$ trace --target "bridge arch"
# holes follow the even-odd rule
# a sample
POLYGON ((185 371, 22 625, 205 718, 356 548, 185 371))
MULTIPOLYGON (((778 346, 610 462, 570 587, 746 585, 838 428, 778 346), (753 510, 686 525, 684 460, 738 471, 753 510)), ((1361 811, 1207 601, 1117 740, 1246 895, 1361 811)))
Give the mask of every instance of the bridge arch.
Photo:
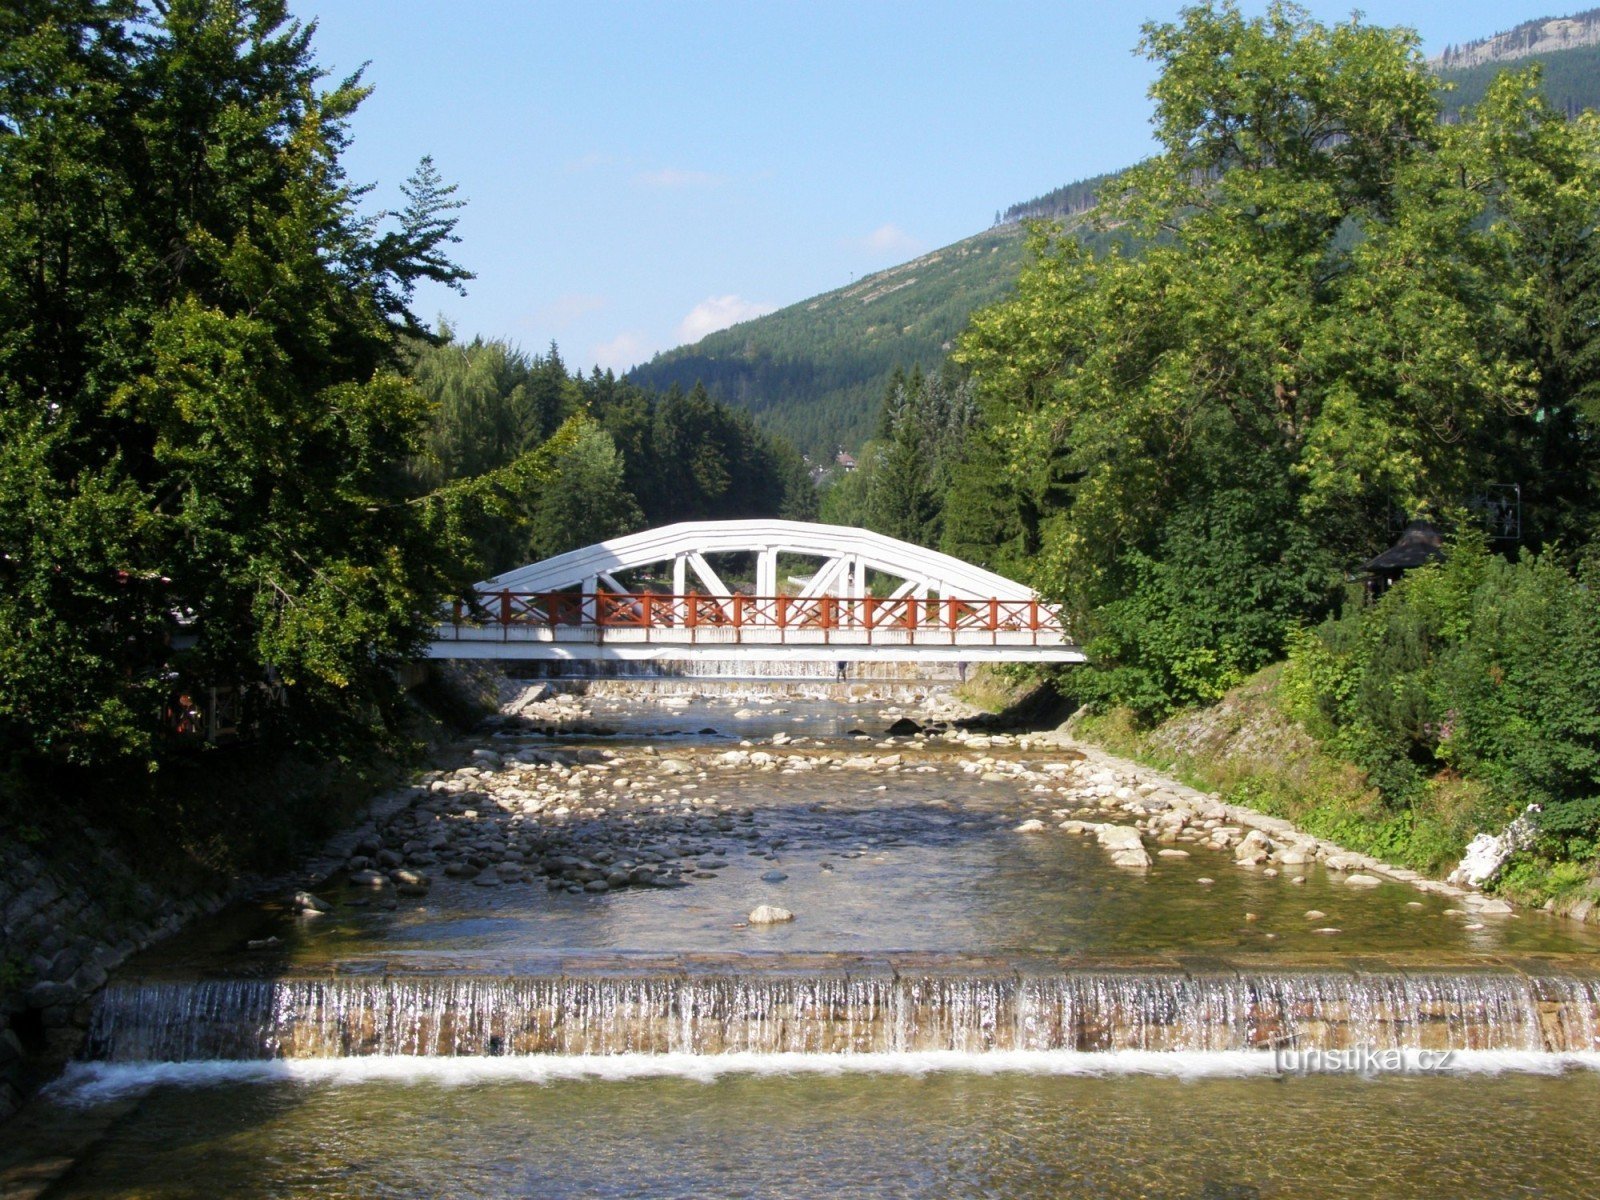
POLYGON ((503 573, 476 585, 477 611, 463 605, 437 630, 431 653, 436 657, 632 659, 682 657, 722 658, 1000 660, 1083 661, 1056 608, 1024 585, 950 556, 860 528, 771 519, 679 523, 597 543, 503 573), (710 558, 727 553, 755 556, 755 594, 737 594, 719 575, 710 558), (779 577, 779 555, 816 561, 817 570, 784 586, 779 577), (671 590, 626 582, 626 575, 645 570, 662 577, 671 572, 671 590), (881 594, 876 576, 890 583, 889 595, 881 594))
POLYGON ((1038 598, 1036 592, 1016 582, 953 557, 860 528, 773 519, 679 523, 613 539, 506 572, 477 585, 478 592, 552 592, 576 587, 592 593, 598 584, 618 593, 630 591, 616 577, 629 571, 672 563, 675 594, 683 594, 691 574, 710 596, 729 597, 732 593, 705 557, 723 553, 753 553, 757 555, 756 595, 771 596, 778 594, 777 559, 782 554, 823 560, 822 565, 801 589, 800 596, 865 596, 867 576, 871 570, 902 581, 892 597, 937 595, 944 598, 1026 600, 1038 598))

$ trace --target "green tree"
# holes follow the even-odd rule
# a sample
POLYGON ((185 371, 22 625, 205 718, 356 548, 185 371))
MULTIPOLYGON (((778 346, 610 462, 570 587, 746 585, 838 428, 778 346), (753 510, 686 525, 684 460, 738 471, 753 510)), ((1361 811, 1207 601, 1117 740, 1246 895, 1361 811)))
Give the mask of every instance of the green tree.
MULTIPOLYGON (((609 434, 588 419, 578 419, 571 443, 551 460, 551 476, 530 504, 526 547, 518 562, 534 561, 634 531, 640 527, 642 516, 631 494, 626 490, 623 460, 609 434)), ((497 572, 518 564, 505 562, 494 565, 497 572)))
POLYGON ((275 0, 174 0, 155 9, 115 0, 26 0, 0 14, 0 539, 1 746, 96 762, 159 749, 161 700, 170 689, 277 677, 290 684, 290 707, 271 711, 313 731, 363 719, 395 694, 390 668, 415 651, 441 598, 468 577, 462 515, 500 503, 494 492, 531 474, 423 496, 403 467, 419 448, 427 407, 397 372, 397 337, 418 327, 405 308, 416 280, 458 284, 468 276, 447 259, 455 202, 425 161, 397 218, 367 219, 341 168, 350 117, 366 92, 356 77, 323 89, 309 39, 275 0), (179 619, 200 632, 193 650, 167 645, 179 619))
POLYGON ((1234 530, 1229 562, 1256 585, 1241 595, 1219 576, 1189 601, 1216 615, 1182 629, 1169 619, 1142 626, 1150 637, 1108 639, 1097 667, 1138 685, 1149 712, 1151 679, 1169 704, 1196 698, 1230 676, 1225 669, 1202 688, 1179 684, 1179 667, 1263 638, 1241 664, 1282 646, 1257 618, 1314 617, 1327 603, 1338 572, 1379 549, 1391 505, 1422 513, 1464 502, 1485 485, 1551 473, 1535 530, 1575 531, 1592 522, 1596 441, 1586 423, 1587 339, 1582 290, 1600 198, 1592 117, 1568 122, 1539 102, 1533 76, 1507 77, 1457 125, 1440 124, 1438 92, 1409 31, 1315 23, 1297 6, 1276 3, 1256 18, 1225 2, 1186 8, 1177 23, 1147 25, 1142 49, 1161 69, 1153 91, 1160 153, 1126 174, 1100 215, 1132 240, 1098 254, 1042 226, 1014 297, 976 315, 956 357, 972 370, 986 405, 984 437, 1026 531, 1038 531, 1031 578, 1071 606, 1082 628, 1114 628, 1175 598, 1162 561, 1199 528, 1234 530), (1280 556, 1285 513, 1320 551, 1325 586, 1307 586, 1306 560, 1280 556), (1263 497, 1252 529, 1229 497, 1246 477, 1263 497))

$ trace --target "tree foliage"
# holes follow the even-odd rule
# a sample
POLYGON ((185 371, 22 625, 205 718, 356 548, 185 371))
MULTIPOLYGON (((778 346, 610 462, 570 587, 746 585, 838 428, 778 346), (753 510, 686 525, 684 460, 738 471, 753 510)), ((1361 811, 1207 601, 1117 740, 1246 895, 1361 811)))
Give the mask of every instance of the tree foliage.
POLYGON ((658 396, 597 370, 586 377, 570 374, 554 344, 545 355, 530 356, 503 341, 479 339, 460 344, 448 330, 440 340, 412 345, 410 372, 430 411, 421 449, 409 466, 417 481, 431 487, 514 469, 513 464, 531 455, 538 464, 538 484, 506 495, 503 503, 481 508, 464 529, 485 575, 641 528, 683 520, 771 516, 811 519, 816 515, 816 494, 800 457, 788 444, 757 429, 749 415, 712 399, 703 389, 658 396))
POLYGON ((995 529, 1037 544, 1031 578, 1068 604, 1085 634, 1100 637, 1099 680, 1082 680, 1087 695, 1136 701, 1147 714, 1207 696, 1280 651, 1292 621, 1325 612, 1340 574, 1381 548, 1389 509, 1436 513, 1492 483, 1522 483, 1531 540, 1587 535, 1596 513, 1591 288, 1595 218, 1600 211, 1600 126, 1591 114, 1569 119, 1539 98, 1536 72, 1504 75, 1457 124, 1441 124, 1439 95, 1410 33, 1351 22, 1322 27, 1293 5, 1275 4, 1257 18, 1226 2, 1186 8, 1177 23, 1147 25, 1142 49, 1161 69, 1152 91, 1160 153, 1123 175, 1098 216, 1132 240, 1100 254, 1042 227, 1014 297, 977 314, 956 355, 979 385, 985 415, 977 453, 1005 472, 1004 485, 967 474, 979 504, 1014 515, 995 529), (1205 617, 1174 618, 1176 602, 1205 617))
POLYGON ((1485 782, 1502 821, 1535 804, 1535 821, 1560 857, 1591 859, 1600 835, 1600 597, 1594 558, 1574 567, 1555 554, 1527 555, 1513 564, 1468 542, 1455 547, 1445 564, 1411 573, 1379 601, 1295 638, 1287 685, 1300 717, 1347 758, 1364 767, 1392 804, 1403 810, 1416 802, 1429 774, 1445 765, 1485 782))
POLYGON ((448 259, 455 201, 426 160, 412 183, 405 213, 367 217, 341 167, 349 118, 366 93, 357 77, 326 88, 312 59, 310 28, 291 21, 276 0, 176 0, 153 9, 127 0, 26 0, 0 15, 0 540, 0 745, 87 761, 158 750, 164 697, 202 685, 277 679, 291 685, 288 718, 315 724, 362 718, 394 691, 389 668, 415 650, 440 598, 463 579, 465 544, 451 537, 462 496, 423 496, 403 467, 427 423, 426 405, 398 372, 396 335, 418 327, 405 306, 418 279, 458 284, 467 276, 448 259), (169 644, 181 627, 199 631, 192 650, 169 644))

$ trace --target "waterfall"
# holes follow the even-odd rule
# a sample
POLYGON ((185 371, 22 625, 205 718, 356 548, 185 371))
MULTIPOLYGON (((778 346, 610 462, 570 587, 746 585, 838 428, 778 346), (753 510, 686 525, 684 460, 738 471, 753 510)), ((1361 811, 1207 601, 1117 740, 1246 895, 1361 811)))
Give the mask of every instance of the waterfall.
POLYGON ((1043 974, 979 973, 792 974, 768 972, 615 976, 362 976, 115 984, 102 993, 85 1056, 115 1062, 344 1057, 373 1055, 440 1056, 787 1053, 852 1054, 934 1051, 1231 1051, 1257 1049, 1460 1049, 1566 1052, 1600 1050, 1600 977, 1524 974, 1507 971, 1362 973, 1332 970, 1191 974, 1179 971, 1082 971, 1043 974))

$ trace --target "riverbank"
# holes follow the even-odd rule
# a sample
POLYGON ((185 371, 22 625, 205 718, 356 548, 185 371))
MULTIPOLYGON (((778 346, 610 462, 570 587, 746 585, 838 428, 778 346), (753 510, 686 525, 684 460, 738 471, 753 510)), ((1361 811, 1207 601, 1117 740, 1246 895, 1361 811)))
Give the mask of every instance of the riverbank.
MULTIPOLYGON (((1138 726, 1124 710, 1078 715, 1070 726, 1076 738, 1215 796, 1237 809, 1288 821, 1301 832, 1435 880, 1450 876, 1476 833, 1499 834, 1507 819, 1486 804, 1482 786, 1446 770, 1430 781, 1408 808, 1398 812, 1385 804, 1362 770, 1333 756, 1285 712, 1280 665, 1258 673, 1213 705, 1178 713, 1151 729, 1138 726)), ((1577 863, 1547 864, 1515 860, 1483 886, 1495 899, 1592 924, 1600 923, 1600 879, 1577 863)))
POLYGON ((198 750, 191 761, 170 764, 159 781, 133 781, 162 795, 158 806, 142 791, 63 774, 26 780, 16 776, 0 779, 0 812, 8 836, 0 839, 0 1122, 75 1053, 88 1027, 93 1000, 113 972, 130 959, 246 896, 280 887, 308 871, 322 879, 330 868, 313 854, 329 835, 361 818, 373 796, 446 747, 453 721, 462 728, 492 710, 495 694, 469 672, 459 672, 425 690, 428 703, 413 706, 408 726, 361 758, 329 759, 298 753, 271 754, 250 745, 198 750))

